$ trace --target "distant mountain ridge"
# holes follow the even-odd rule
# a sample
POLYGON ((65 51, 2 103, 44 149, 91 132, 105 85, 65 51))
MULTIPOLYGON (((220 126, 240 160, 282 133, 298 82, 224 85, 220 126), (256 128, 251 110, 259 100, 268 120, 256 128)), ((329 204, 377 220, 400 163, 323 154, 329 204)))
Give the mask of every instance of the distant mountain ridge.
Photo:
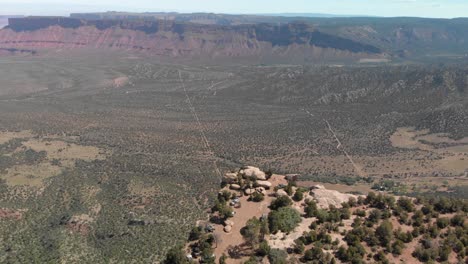
POLYGON ((0 15, 0 29, 1 29, 6 26, 8 25, 8 19, 11 18, 20 18, 25 16, 17 15, 0 15))
POLYGON ((273 61, 291 63, 305 63, 351 61, 355 62, 360 60, 377 61, 392 59, 414 60, 441 56, 466 57, 468 53, 468 19, 383 18, 373 17, 340 17, 330 18, 308 17, 283 17, 252 15, 231 15, 204 13, 185 14, 173 13, 135 13, 107 12, 105 13, 72 14, 68 17, 41 17, 11 18, 9 27, 0 31, 0 47, 9 49, 72 48, 97 48, 131 50, 157 55, 189 58, 247 58, 254 61, 273 61))
POLYGON ((30 17, 26 18, 11 18, 8 27, 0 32, 0 47, 7 48, 95 48, 132 50, 156 55, 191 58, 222 58, 241 57, 252 59, 264 57, 268 59, 273 58, 283 61, 296 62, 301 59, 320 60, 343 59, 357 59, 367 57, 374 57, 379 58, 384 56, 381 50, 377 47, 319 31, 313 25, 300 22, 296 23, 274 24, 263 23, 257 24, 243 24, 230 26, 218 25, 209 25, 171 20, 145 20, 129 19, 113 20, 107 19, 89 20, 67 17, 30 17))
POLYGON ((339 14, 319 13, 260 13, 256 15, 283 17, 301 17, 322 18, 327 18, 346 17, 378 17, 376 16, 363 15, 343 14, 339 14))

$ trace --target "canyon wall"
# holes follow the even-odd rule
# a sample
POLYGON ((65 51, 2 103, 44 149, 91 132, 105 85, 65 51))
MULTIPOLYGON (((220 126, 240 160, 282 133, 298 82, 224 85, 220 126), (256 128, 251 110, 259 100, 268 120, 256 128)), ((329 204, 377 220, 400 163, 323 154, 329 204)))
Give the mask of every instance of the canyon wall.
POLYGON ((215 25, 207 25, 181 22, 170 20, 88 20, 64 17, 30 17, 26 18, 10 18, 8 27, 0 31, 0 48, 31 49, 58 48, 63 49, 90 48, 131 50, 156 55, 187 57, 195 56, 204 57, 262 57, 269 56, 295 60, 295 58, 315 60, 316 59, 355 59, 373 57, 379 58, 384 56, 382 50, 377 47, 319 31, 312 25, 301 23, 293 23, 276 25, 263 23, 262 24, 229 26, 215 25))

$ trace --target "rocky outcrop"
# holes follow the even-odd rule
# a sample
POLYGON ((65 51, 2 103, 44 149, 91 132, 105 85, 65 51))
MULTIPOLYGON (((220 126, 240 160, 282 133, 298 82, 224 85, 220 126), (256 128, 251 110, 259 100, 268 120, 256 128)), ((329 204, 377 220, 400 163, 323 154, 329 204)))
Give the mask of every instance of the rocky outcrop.
POLYGON ((247 166, 245 169, 241 170, 241 174, 245 177, 254 178, 254 179, 263 181, 267 180, 266 174, 258 168, 257 167, 247 166))
POLYGON ((330 190, 326 189, 323 185, 317 185, 311 188, 311 190, 310 195, 316 200, 317 204, 320 208, 328 208, 332 205, 336 207, 336 208, 340 208, 342 207, 342 203, 347 202, 348 202, 350 198, 355 198, 355 199, 359 198, 355 195, 343 193, 334 190, 330 190))
POLYGON ((272 186, 272 183, 268 181, 257 181, 256 184, 258 187, 262 187, 268 189, 272 186))
POLYGON ((238 179, 237 173, 226 173, 224 176, 223 181, 227 183, 233 183, 237 181, 238 179))

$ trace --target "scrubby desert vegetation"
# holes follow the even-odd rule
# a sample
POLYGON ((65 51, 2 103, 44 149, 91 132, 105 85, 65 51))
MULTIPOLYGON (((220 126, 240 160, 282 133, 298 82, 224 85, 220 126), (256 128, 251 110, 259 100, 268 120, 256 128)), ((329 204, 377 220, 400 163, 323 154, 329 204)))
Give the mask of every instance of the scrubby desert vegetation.
MULTIPOLYGON (((147 263, 161 261, 170 248, 184 241, 197 220, 208 220, 206 211, 216 204, 220 177, 217 171, 226 171, 247 164, 256 164, 266 171, 270 169, 280 174, 301 173, 296 185, 309 188, 321 181, 328 187, 366 195, 371 189, 403 195, 430 195, 466 198, 467 120, 466 65, 394 65, 338 67, 331 66, 237 65, 230 63, 217 66, 180 65, 124 52, 81 50, 62 50, 32 56, 0 57, 0 191, 0 261, 8 263, 89 262, 101 263, 133 261, 147 263)), ((360 237, 367 254, 381 252, 392 262, 392 248, 376 244, 376 252, 371 251, 364 237, 360 237)), ((440 233, 456 232, 456 226, 440 228, 440 233)), ((270 203, 269 198, 256 195, 253 200, 270 203)), ((274 258, 281 258, 285 252, 273 250, 274 258)), ((402 230, 413 227, 413 222, 402 225, 402 230)), ((444 243, 446 237, 433 239, 435 243, 444 243)), ((398 219, 390 206, 391 221, 398 219)), ((275 217, 282 218, 286 213, 282 209, 275 217)), ((369 228, 373 230, 382 223, 381 220, 369 228)), ((452 252, 449 257, 455 260, 458 253, 452 252)), ((407 212, 410 222, 415 212, 407 212)), ((328 252, 338 261, 336 252, 328 252)), ((421 244, 422 254, 428 250, 421 244)), ((295 256, 299 259, 305 257, 302 253, 295 256)), ((366 223, 368 214, 360 219, 366 223)), ((401 225, 391 222, 395 229, 401 225)), ((442 217, 454 218, 439 212, 442 217)), ((434 227, 424 222, 425 228, 434 227)))

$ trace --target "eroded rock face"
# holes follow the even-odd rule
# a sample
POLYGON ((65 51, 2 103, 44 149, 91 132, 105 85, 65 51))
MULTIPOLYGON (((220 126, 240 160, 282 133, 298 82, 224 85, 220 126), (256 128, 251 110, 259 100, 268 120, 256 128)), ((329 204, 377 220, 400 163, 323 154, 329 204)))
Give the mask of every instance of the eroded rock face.
POLYGON ((350 198, 355 198, 355 199, 359 198, 355 195, 338 192, 339 191, 325 189, 325 187, 321 185, 318 185, 313 187, 310 193, 311 196, 316 200, 317 204, 320 208, 327 208, 331 205, 335 206, 336 208, 340 208, 342 207, 342 203, 347 202, 348 202, 350 198))
POLYGON ((292 23, 285 25, 275 25, 263 24, 228 26, 196 24, 172 21, 158 20, 149 21, 141 20, 88 20, 65 17, 29 17, 27 18, 13 18, 9 20, 9 26, 5 29, 0 31, 0 47, 21 49, 44 48, 97 48, 125 50, 132 50, 157 55, 180 57, 192 56, 213 57, 236 57, 265 56, 279 58, 305 59, 304 54, 311 58, 342 58, 355 59, 372 56, 386 56, 376 47, 319 31, 314 27, 304 23, 292 23))

